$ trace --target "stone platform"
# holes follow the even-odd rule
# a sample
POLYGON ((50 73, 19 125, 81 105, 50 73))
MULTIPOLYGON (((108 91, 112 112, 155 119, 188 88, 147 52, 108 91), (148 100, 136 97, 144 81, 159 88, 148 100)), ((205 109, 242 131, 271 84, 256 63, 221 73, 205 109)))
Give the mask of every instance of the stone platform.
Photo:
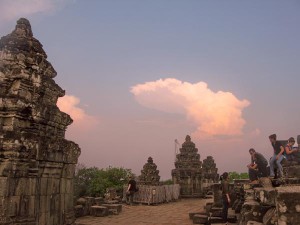
POLYGON ((195 212, 202 211, 207 202, 211 201, 211 199, 182 199, 177 201, 153 206, 154 205, 146 205, 144 204, 132 206, 127 205, 123 205, 122 212, 118 215, 110 215, 106 217, 93 217, 91 216, 79 218, 75 221, 77 225, 123 225, 127 224, 134 225, 192 225, 193 221, 189 217, 189 212, 195 212))

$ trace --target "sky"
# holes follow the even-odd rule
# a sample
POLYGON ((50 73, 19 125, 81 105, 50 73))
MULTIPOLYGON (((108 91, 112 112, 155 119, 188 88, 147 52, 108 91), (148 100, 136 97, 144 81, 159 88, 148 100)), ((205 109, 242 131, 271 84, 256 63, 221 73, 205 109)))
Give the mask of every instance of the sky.
POLYGON ((253 148, 269 159, 272 155, 273 151, 267 136, 275 132, 280 140, 299 136, 300 118, 299 90, 300 84, 300 2, 296 0, 255 0, 249 1, 229 0, 225 1, 185 0, 34 0, 0 0, 0 37, 4 36, 12 32, 19 18, 24 17, 30 21, 34 36, 42 43, 51 63, 57 72, 55 82, 66 91, 66 96, 57 100, 59 108, 70 115, 75 122, 67 128, 66 138, 79 144, 81 151, 79 162, 89 167, 106 168, 110 166, 128 168, 138 175, 150 156, 156 165, 162 180, 170 179, 174 164, 175 156, 188 134, 196 145, 201 160, 212 155, 221 174, 226 171, 248 172, 246 166, 250 161, 249 149, 253 148), (174 144, 177 138, 179 145, 174 144))

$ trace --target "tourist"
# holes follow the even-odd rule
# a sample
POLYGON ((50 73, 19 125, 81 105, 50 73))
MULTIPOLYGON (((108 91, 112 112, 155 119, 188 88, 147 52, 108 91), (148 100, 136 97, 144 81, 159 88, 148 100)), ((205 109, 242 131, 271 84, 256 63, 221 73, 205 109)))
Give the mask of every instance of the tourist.
POLYGON ((222 198, 223 207, 222 212, 223 223, 228 224, 228 210, 230 202, 229 189, 229 176, 227 172, 225 172, 221 175, 220 179, 221 179, 222 198))
POLYGON ((298 162, 300 161, 299 156, 298 158, 296 154, 299 152, 298 148, 293 149, 293 145, 295 144, 295 139, 292 137, 291 136, 288 140, 288 142, 286 146, 285 147, 285 155, 287 160, 290 161, 294 161, 298 162))
POLYGON ((278 171, 280 177, 283 177, 283 169, 281 163, 281 162, 284 158, 283 154, 284 152, 284 148, 282 144, 278 141, 277 142, 277 138, 276 134, 273 134, 269 136, 269 139, 274 150, 274 153, 270 160, 270 177, 275 177, 274 168, 276 162, 277 170, 278 171))
POLYGON ((257 152, 252 148, 248 150, 251 156, 251 164, 247 165, 247 166, 249 170, 249 176, 251 183, 255 184, 258 183, 258 178, 263 177, 267 177, 268 175, 267 167, 268 163, 268 162, 262 154, 257 152))
POLYGON ((133 205, 133 200, 135 192, 139 189, 137 189, 136 181, 134 179, 133 175, 130 175, 129 177, 128 188, 127 186, 126 197, 126 203, 132 205, 133 205))

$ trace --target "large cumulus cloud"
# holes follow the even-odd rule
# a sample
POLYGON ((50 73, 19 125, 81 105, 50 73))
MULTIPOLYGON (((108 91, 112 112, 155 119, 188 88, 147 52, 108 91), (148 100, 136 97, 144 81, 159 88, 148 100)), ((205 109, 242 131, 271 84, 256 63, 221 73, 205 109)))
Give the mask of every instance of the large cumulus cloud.
POLYGON ((243 134, 242 130, 246 122, 242 115, 242 111, 251 104, 247 99, 239 100, 232 92, 220 91, 215 92, 209 89, 207 84, 204 82, 193 83, 185 82, 172 78, 167 78, 135 85, 131 89, 131 91, 134 95, 136 100, 142 105, 146 107, 170 113, 178 113, 185 114, 188 120, 194 123, 196 129, 192 135, 202 138, 217 136, 237 136, 243 134))

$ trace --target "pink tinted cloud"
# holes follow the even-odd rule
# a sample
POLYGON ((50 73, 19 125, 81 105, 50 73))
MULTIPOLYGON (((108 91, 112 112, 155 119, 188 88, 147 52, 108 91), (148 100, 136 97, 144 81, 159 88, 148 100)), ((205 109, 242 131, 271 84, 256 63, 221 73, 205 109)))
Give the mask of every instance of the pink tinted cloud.
POLYGON ((172 78, 168 78, 151 82, 147 82, 143 84, 138 84, 132 87, 131 91, 134 95, 137 102, 146 107, 170 113, 178 113, 185 114, 186 118, 196 126, 196 129, 193 133, 193 135, 203 139, 221 135, 224 136, 237 136, 243 134, 242 130, 246 122, 242 116, 243 109, 249 106, 250 102, 247 100, 239 100, 233 93, 221 91, 214 92, 208 88, 208 85, 204 82, 193 83, 185 82, 172 78))
POLYGON ((65 95, 64 97, 58 99, 57 104, 60 110, 70 115, 73 120, 73 124, 72 125, 70 125, 78 129, 78 128, 88 130, 95 128, 99 124, 99 120, 96 117, 88 115, 83 109, 78 106, 80 102, 80 99, 74 96, 69 95, 65 95))
POLYGON ((67 4, 73 1, 71 0, 62 0, 58 1, 48 0, 1 0, 0 3, 0 21, 6 21, 18 19, 20 17, 25 17, 33 14, 40 13, 46 13, 53 12, 63 7, 67 4))

